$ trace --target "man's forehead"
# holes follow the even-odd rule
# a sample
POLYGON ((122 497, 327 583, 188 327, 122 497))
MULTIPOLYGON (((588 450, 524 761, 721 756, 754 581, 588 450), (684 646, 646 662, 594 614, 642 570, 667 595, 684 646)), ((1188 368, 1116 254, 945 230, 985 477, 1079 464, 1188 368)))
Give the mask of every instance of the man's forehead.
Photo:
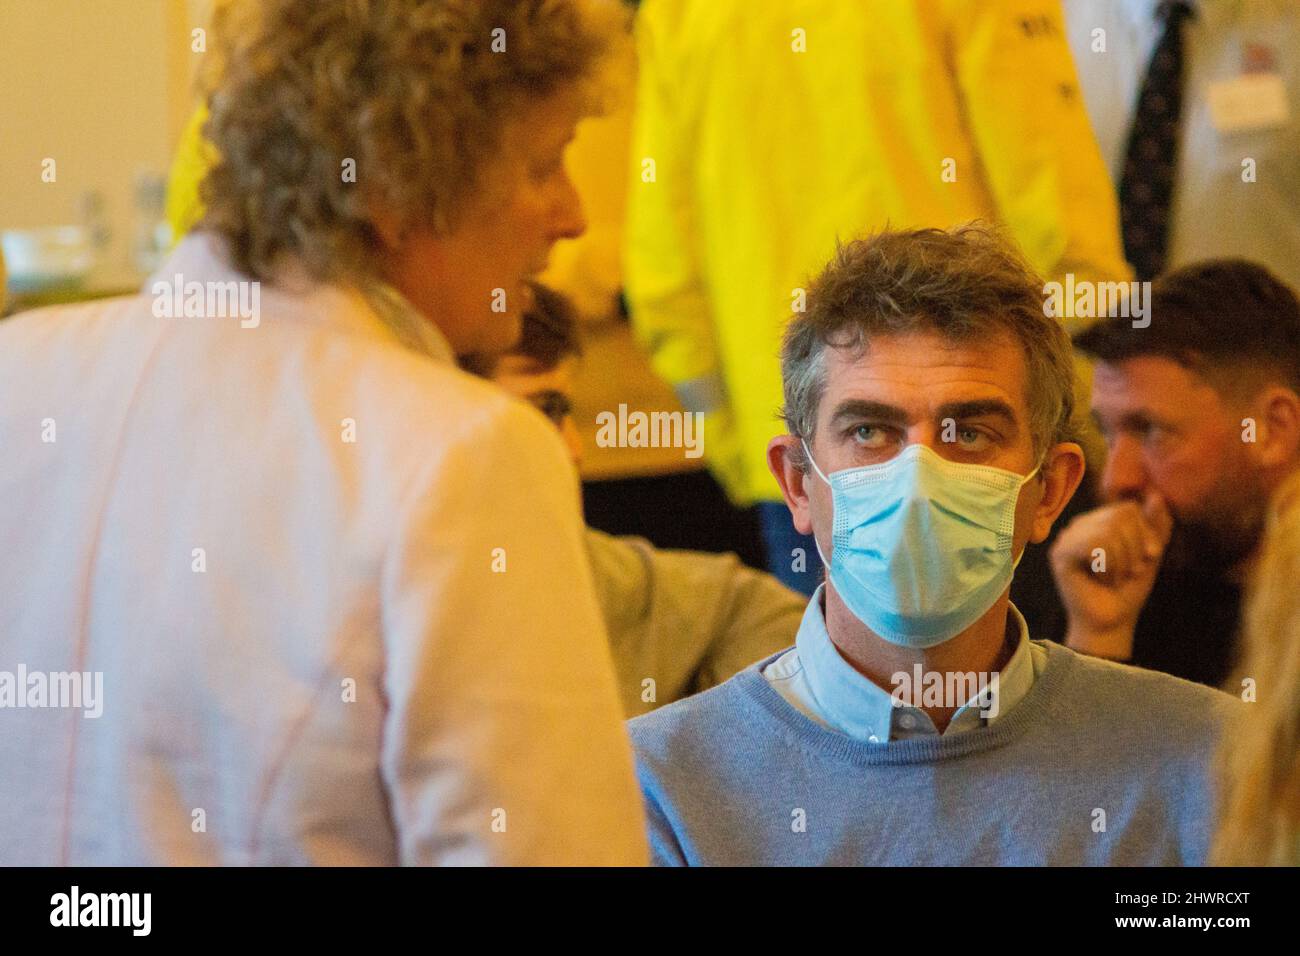
POLYGON ((848 348, 827 348, 827 398, 832 406, 839 401, 859 396, 911 405, 921 401, 934 405, 963 399, 999 398, 1015 409, 1024 409, 1027 396, 1025 365, 1022 350, 1008 333, 997 333, 955 342, 934 333, 876 336, 861 353, 848 348))
POLYGON ((1097 411, 1122 411, 1141 407, 1179 409, 1185 407, 1194 394, 1197 402, 1203 401, 1216 392, 1204 378, 1170 358, 1159 356, 1139 356, 1114 363, 1100 361, 1094 366, 1091 405, 1097 411))
POLYGON ((1204 384, 1203 380, 1190 369, 1170 357, 1154 355, 1143 355, 1124 359, 1116 362, 1096 361, 1093 378, 1107 381, 1113 384, 1128 387, 1156 387, 1161 388, 1176 384, 1187 387, 1204 384))

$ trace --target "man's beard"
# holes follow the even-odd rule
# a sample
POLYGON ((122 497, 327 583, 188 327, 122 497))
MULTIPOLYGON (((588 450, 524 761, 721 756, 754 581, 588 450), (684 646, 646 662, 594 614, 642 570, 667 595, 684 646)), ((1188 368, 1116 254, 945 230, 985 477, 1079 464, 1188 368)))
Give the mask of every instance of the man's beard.
POLYGON ((1198 577, 1221 578, 1231 576, 1256 549, 1263 533, 1265 508, 1250 506, 1232 517, 1196 518, 1176 518, 1165 558, 1171 570, 1192 574, 1198 577))

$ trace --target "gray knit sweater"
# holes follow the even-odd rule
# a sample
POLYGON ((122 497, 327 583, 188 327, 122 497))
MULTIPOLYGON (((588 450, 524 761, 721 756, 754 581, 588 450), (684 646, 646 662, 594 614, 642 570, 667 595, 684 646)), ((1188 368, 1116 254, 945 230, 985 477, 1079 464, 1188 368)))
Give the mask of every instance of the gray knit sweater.
POLYGON ((1174 865, 1203 863, 1213 827, 1213 803, 1209 769, 1223 719, 1237 706, 1232 696, 1166 675, 1089 658, 1047 642, 1048 664, 1024 700, 987 730, 869 745, 824 728, 791 707, 760 675, 764 660, 711 690, 630 722, 656 862, 662 864, 829 865, 1174 865))

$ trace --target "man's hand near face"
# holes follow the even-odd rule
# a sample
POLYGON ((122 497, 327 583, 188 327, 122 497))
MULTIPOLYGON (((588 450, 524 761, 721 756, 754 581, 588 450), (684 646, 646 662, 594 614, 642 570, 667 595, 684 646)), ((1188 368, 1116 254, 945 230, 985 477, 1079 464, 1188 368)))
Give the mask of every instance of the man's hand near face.
POLYGON ((1173 528, 1173 518, 1158 491, 1149 491, 1141 503, 1130 501, 1115 502, 1076 517, 1060 534, 1050 550, 1053 574, 1068 617, 1067 645, 1082 653, 1118 660, 1131 659, 1137 620, 1150 593, 1173 528))

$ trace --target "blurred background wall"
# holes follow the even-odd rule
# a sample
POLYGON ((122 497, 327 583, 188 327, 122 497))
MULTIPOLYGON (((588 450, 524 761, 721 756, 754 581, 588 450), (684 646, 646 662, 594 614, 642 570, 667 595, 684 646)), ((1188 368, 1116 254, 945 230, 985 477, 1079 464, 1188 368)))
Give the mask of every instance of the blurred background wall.
POLYGON ((82 224, 97 196, 107 242, 97 272, 101 283, 129 282, 137 271, 131 250, 140 221, 137 212, 143 178, 165 178, 182 125, 192 107, 193 78, 204 54, 192 51, 192 30, 207 25, 212 0, 0 0, 0 230, 82 224), (55 159, 55 182, 42 182, 42 161, 55 159))

